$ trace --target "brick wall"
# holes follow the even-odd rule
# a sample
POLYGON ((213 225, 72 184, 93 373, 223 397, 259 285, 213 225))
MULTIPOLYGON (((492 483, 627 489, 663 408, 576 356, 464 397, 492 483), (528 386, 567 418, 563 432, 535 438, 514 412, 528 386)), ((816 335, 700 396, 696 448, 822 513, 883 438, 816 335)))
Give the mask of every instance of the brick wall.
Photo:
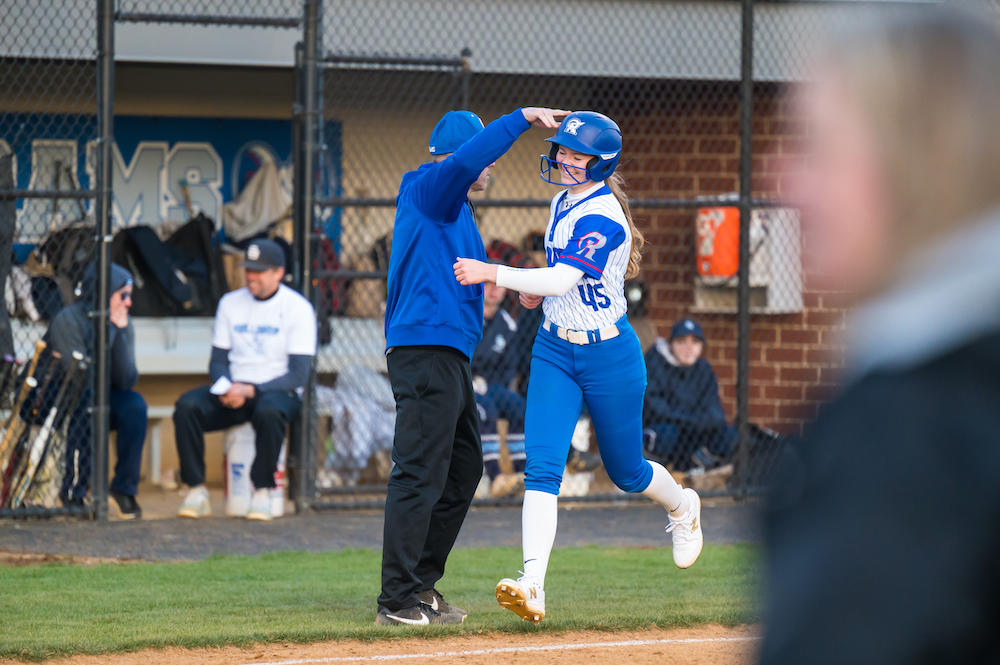
MULTIPOLYGON (((636 197, 682 197, 738 191, 738 90, 735 83, 669 83, 642 108, 635 108, 633 96, 630 108, 622 109, 625 164, 623 171, 636 197)), ((835 338, 845 313, 829 306, 829 295, 812 289, 805 275, 804 312, 793 315, 754 315, 751 320, 749 411, 751 421, 784 432, 798 431, 809 420, 833 385, 838 364, 835 338)), ((708 341, 706 356, 716 369, 728 417, 734 418, 736 395, 736 315, 693 312, 695 275, 695 210, 635 210, 639 223, 649 243, 643 263, 643 277, 649 288, 648 313, 663 336, 673 321, 688 314, 703 323, 708 341)), ((788 195, 788 171, 798 164, 796 154, 801 148, 801 138, 789 113, 789 104, 776 85, 759 84, 755 91, 753 184, 755 197, 788 195)))

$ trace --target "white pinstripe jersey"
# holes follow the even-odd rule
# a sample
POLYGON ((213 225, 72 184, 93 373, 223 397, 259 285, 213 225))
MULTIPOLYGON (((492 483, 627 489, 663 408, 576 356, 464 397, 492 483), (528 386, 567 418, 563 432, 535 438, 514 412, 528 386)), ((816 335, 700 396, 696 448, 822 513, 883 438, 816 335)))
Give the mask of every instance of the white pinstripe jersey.
POLYGON ((632 241, 631 231, 621 206, 605 184, 585 194, 583 199, 575 202, 564 201, 568 189, 553 198, 550 210, 550 219, 544 235, 548 267, 562 262, 585 271, 580 281, 562 297, 544 297, 543 310, 546 317, 560 327, 578 330, 594 330, 612 325, 626 313, 627 303, 624 294, 624 277, 628 264, 632 241))

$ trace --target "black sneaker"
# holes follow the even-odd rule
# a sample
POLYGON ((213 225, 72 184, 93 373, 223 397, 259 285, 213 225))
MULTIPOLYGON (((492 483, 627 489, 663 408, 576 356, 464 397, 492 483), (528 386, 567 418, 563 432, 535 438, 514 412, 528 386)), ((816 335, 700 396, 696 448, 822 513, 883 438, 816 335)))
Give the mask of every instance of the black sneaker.
POLYGON ((134 496, 123 494, 113 489, 109 489, 109 497, 114 500, 109 501, 109 507, 117 509, 117 518, 125 520, 141 518, 142 512, 134 496))
POLYGON ((433 624, 460 624, 464 618, 453 614, 446 616, 435 610, 429 605, 421 603, 417 606, 394 611, 380 605, 376 621, 376 625, 399 625, 422 626, 433 624))
POLYGON ((418 598, 422 604, 428 605, 434 610, 438 611, 442 616, 448 616, 453 615, 459 618, 458 624, 463 622, 468 613, 465 610, 448 604, 440 593, 435 589, 419 592, 418 598))

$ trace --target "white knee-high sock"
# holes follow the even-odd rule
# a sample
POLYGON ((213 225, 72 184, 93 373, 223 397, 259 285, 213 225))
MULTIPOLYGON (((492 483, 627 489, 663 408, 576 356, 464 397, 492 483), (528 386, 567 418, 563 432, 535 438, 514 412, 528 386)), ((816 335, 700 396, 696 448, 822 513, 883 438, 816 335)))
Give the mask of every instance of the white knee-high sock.
POLYGON ((544 587, 544 580, 557 528, 557 495, 533 490, 525 490, 522 513, 522 540, 524 563, 524 575, 538 577, 544 587))
POLYGON ((649 485, 642 493, 665 507, 668 512, 675 518, 683 516, 689 509, 689 500, 683 489, 663 466, 656 462, 647 461, 653 469, 653 477, 649 485))

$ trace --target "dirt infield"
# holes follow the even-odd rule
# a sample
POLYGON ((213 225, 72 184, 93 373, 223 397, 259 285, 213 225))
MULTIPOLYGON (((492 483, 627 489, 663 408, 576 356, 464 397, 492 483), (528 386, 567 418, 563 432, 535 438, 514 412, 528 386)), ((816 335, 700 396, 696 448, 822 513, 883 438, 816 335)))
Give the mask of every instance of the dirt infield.
MULTIPOLYGON (((274 644, 248 648, 187 649, 171 648, 104 656, 78 656, 50 661, 59 665, 246 665, 290 665, 303 663, 380 662, 400 662, 431 657, 438 665, 475 665, 496 663, 500 659, 511 665, 536 665, 540 663, 567 665, 585 662, 623 662, 641 664, 667 662, 677 665, 714 665, 753 663, 758 647, 758 629, 754 627, 725 628, 720 626, 705 626, 699 628, 608 633, 587 631, 530 635, 472 635, 456 637, 392 640, 371 642, 347 641, 306 644, 274 644)), ((5 665, 16 661, 0 659, 5 665)))

